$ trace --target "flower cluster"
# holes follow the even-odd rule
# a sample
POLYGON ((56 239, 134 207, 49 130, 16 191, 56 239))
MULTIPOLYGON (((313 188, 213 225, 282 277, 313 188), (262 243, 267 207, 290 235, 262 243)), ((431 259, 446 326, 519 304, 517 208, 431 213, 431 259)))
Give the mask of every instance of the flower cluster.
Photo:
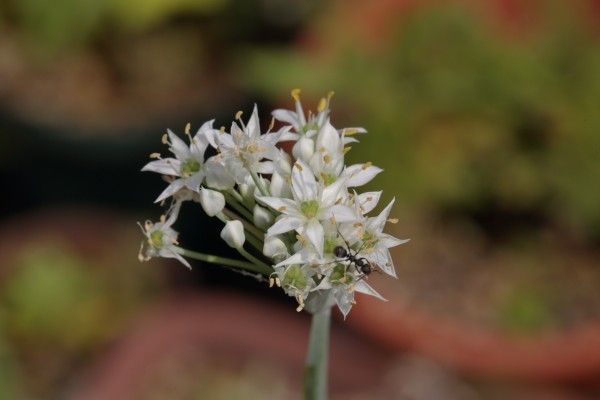
POLYGON ((185 128, 186 142, 169 130, 163 137, 163 143, 169 146, 172 156, 163 158, 158 152, 151 155, 154 159, 141 170, 156 172, 164 176, 168 185, 155 201, 160 202, 170 201, 169 209, 158 223, 147 222, 142 228, 146 238, 140 251, 140 260, 146 260, 156 256, 176 258, 189 267, 182 255, 248 269, 266 276, 272 286, 277 285, 298 301, 298 311, 306 307, 311 311, 336 304, 346 317, 354 302, 355 291, 382 298, 367 282, 366 278, 374 269, 396 277, 389 249, 405 242, 383 232, 386 222, 396 222, 389 218, 393 200, 377 215, 369 215, 379 202, 381 191, 357 193, 357 188, 369 182, 383 170, 369 163, 345 165, 345 156, 358 135, 367 132, 362 128, 335 129, 330 120, 330 94, 319 102, 316 112, 305 113, 297 89, 292 91, 295 110, 276 109, 268 131, 261 131, 256 105, 246 124, 242 119, 242 112, 238 112, 229 130, 213 128, 213 121, 205 122, 192 137, 189 125, 185 128), (178 247, 177 234, 172 227, 178 216, 181 204, 187 201, 198 202, 209 216, 219 218, 225 225, 220 236, 248 261, 245 265, 238 261, 227 264, 222 257, 202 255, 178 247), (291 155, 282 148, 284 141, 291 145, 291 155), (283 126, 274 131, 276 120, 283 126))

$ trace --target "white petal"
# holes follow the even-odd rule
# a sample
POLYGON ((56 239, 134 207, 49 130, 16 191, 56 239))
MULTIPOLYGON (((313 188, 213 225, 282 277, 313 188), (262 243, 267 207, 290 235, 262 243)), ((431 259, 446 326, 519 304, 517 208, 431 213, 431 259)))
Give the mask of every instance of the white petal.
POLYGON ((181 179, 177 179, 168 185, 166 189, 161 193, 155 201, 156 202, 160 202, 171 196, 183 188, 185 182, 181 179))
POLYGON ((297 160, 292 170, 292 188, 295 198, 300 201, 311 200, 315 200, 318 194, 317 183, 313 173, 309 166, 301 160, 297 160))
POLYGON ((289 199, 274 197, 268 197, 258 197, 257 200, 265 204, 275 210, 282 213, 287 214, 299 215, 296 204, 295 202, 289 199))
POLYGON ((320 222, 313 218, 308 223, 304 228, 303 233, 310 241, 315 247, 319 255, 323 256, 323 251, 324 231, 322 226, 320 222))
POLYGON ((392 208, 395 201, 395 197, 381 212, 378 216, 374 218, 370 218, 368 222, 368 226, 373 230, 381 232, 388 218, 392 208))
POLYGON ((273 163, 270 161, 261 161, 263 162, 259 162, 256 168, 256 172, 262 174, 272 174, 273 172, 273 163))
POLYGON ((190 151, 188 145, 174 133, 169 129, 168 134, 170 141, 170 150, 175 154, 178 159, 183 161, 191 157, 190 151))
POLYGON ((382 233, 379 238, 380 243, 387 248, 391 248, 408 242, 411 240, 409 239, 399 239, 392 236, 388 234, 382 233))
POLYGON ((181 262, 184 265, 189 269, 191 270, 192 268, 188 261, 186 260, 179 254, 173 250, 164 248, 166 249, 162 249, 159 253, 160 256, 166 258, 174 258, 181 262))
POLYGON ((174 176, 178 176, 179 174, 181 162, 179 160, 172 158, 163 159, 152 161, 147 164, 143 167, 141 171, 148 171, 155 172, 166 175, 174 176))
POLYGON ((363 214, 367 214, 375 208, 378 203, 382 193, 382 191, 378 191, 376 192, 366 192, 358 195, 356 200, 361 209, 363 214))
POLYGON ((339 195, 341 190, 344 186, 345 182, 343 178, 339 178, 336 181, 323 189, 321 197, 321 201, 322 207, 329 207, 335 203, 339 195))
POLYGON ((337 204, 332 206, 328 208, 323 212, 321 220, 324 219, 329 219, 333 217, 337 223, 342 223, 354 221, 358 218, 352 208, 341 204, 337 204))
POLYGON ((383 301, 388 301, 383 297, 369 285, 363 280, 361 280, 356 283, 355 287, 355 291, 361 293, 373 296, 383 301))
POLYGON ((275 235, 298 229, 299 228, 304 225, 304 221, 301 219, 296 217, 286 216, 285 215, 279 217, 271 228, 267 232, 267 236, 275 235))
POLYGON ((233 138, 230 134, 223 132, 219 132, 219 133, 216 137, 219 147, 225 150, 228 149, 235 147, 235 144, 233 138))
POLYGON ((234 186, 235 182, 234 178, 225 167, 213 157, 208 159, 203 168, 205 172, 206 176, 206 183, 209 187, 214 188, 220 190, 226 190, 231 188, 234 186))
POLYGON ((300 126, 300 122, 296 113, 290 110, 284 109, 277 109, 272 112, 272 116, 277 120, 288 124, 294 127, 295 130, 299 131, 301 127, 300 126))
POLYGON ((251 137, 258 138, 260 135, 260 128, 257 107, 257 105, 255 104, 250 118, 247 123, 246 127, 246 131, 247 135, 251 137))
POLYGON ((319 131, 316 142, 316 147, 318 151, 324 150, 328 153, 333 155, 334 154, 341 150, 341 146, 340 137, 337 131, 331 124, 328 120, 321 128, 319 131))
POLYGON ((347 177, 346 186, 351 187, 362 186, 370 181, 378 174, 383 171, 381 168, 375 166, 364 164, 356 164, 346 168, 343 175, 347 177))
POLYGON ((288 258, 275 265, 275 268, 288 265, 297 264, 304 264, 308 262, 309 260, 309 253, 307 252, 301 251, 292 255, 288 258))

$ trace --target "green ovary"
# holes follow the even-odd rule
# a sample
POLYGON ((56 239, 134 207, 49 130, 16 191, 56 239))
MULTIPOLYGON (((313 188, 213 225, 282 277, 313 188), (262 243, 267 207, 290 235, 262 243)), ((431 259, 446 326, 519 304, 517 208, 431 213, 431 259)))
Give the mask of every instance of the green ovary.
POLYGON ((300 209, 303 215, 308 218, 315 218, 319 210, 319 203, 315 200, 310 200, 308 201, 302 202, 300 205, 300 209))
POLYGON ((282 284, 285 287, 292 287, 301 290, 305 289, 307 285, 307 281, 305 276, 301 268, 297 265, 292 265, 294 266, 289 267, 284 276, 282 284))
POLYGON ((182 177, 189 177, 196 173, 200 170, 201 166, 201 164, 197 161, 193 159, 188 159, 181 164, 180 172, 182 177))
POLYGON ((353 279, 352 275, 348 273, 345 265, 338 263, 333 269, 329 277, 329 281, 332 283, 343 283, 347 284, 352 283, 353 279))
POLYGON ((328 186, 336 182, 337 178, 337 176, 330 174, 323 173, 321 176, 324 184, 326 186, 328 186))
POLYGON ((367 250, 371 249, 377 244, 378 240, 377 236, 372 233, 368 231, 366 231, 361 238, 363 243, 361 247, 365 250, 367 250))
POLYGON ((150 234, 150 241, 152 246, 156 248, 161 248, 163 244, 163 232, 159 230, 155 231, 150 234))

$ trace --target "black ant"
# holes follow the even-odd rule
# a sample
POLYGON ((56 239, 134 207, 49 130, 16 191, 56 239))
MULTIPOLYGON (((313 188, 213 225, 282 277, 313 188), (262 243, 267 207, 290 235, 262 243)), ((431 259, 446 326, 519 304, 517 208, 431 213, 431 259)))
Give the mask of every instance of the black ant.
POLYGON ((367 259, 363 257, 358 257, 358 256, 364 245, 364 242, 358 250, 353 253, 350 245, 338 229, 338 233, 344 242, 347 248, 338 245, 334 248, 333 253, 337 258, 343 259, 343 261, 347 261, 354 265, 356 272, 362 273, 361 278, 363 278, 371 274, 375 270, 371 263, 367 259))
POLYGON ((373 268, 370 263, 367 259, 363 257, 357 258, 359 252, 352 254, 352 251, 350 247, 345 248, 342 246, 336 246, 333 251, 334 255, 338 258, 344 259, 344 261, 348 261, 354 265, 357 272, 361 272, 365 275, 369 275, 373 272, 373 268))

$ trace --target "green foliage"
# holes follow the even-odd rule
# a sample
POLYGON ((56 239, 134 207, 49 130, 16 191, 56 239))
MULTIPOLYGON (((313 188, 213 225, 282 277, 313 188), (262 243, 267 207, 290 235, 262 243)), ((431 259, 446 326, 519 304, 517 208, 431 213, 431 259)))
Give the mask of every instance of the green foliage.
POLYGON ((600 44, 580 28, 580 21, 573 19, 551 24, 552 31, 522 41, 500 37, 463 9, 455 7, 439 7, 418 12, 401 25, 380 50, 328 34, 340 30, 335 21, 328 20, 326 30, 319 38, 323 48, 321 56, 313 57, 297 51, 275 50, 256 50, 241 76, 247 84, 274 96, 296 85, 315 97, 332 88, 336 93, 336 108, 347 112, 333 116, 340 125, 361 123, 372 135, 361 138, 360 155, 350 151, 350 157, 371 160, 386 170, 377 181, 398 197, 405 212, 459 210, 469 213, 499 210, 511 213, 530 213, 550 215, 552 219, 567 221, 573 226, 592 235, 600 233, 600 186, 591 183, 600 181, 600 114, 597 107, 600 94, 600 44))

